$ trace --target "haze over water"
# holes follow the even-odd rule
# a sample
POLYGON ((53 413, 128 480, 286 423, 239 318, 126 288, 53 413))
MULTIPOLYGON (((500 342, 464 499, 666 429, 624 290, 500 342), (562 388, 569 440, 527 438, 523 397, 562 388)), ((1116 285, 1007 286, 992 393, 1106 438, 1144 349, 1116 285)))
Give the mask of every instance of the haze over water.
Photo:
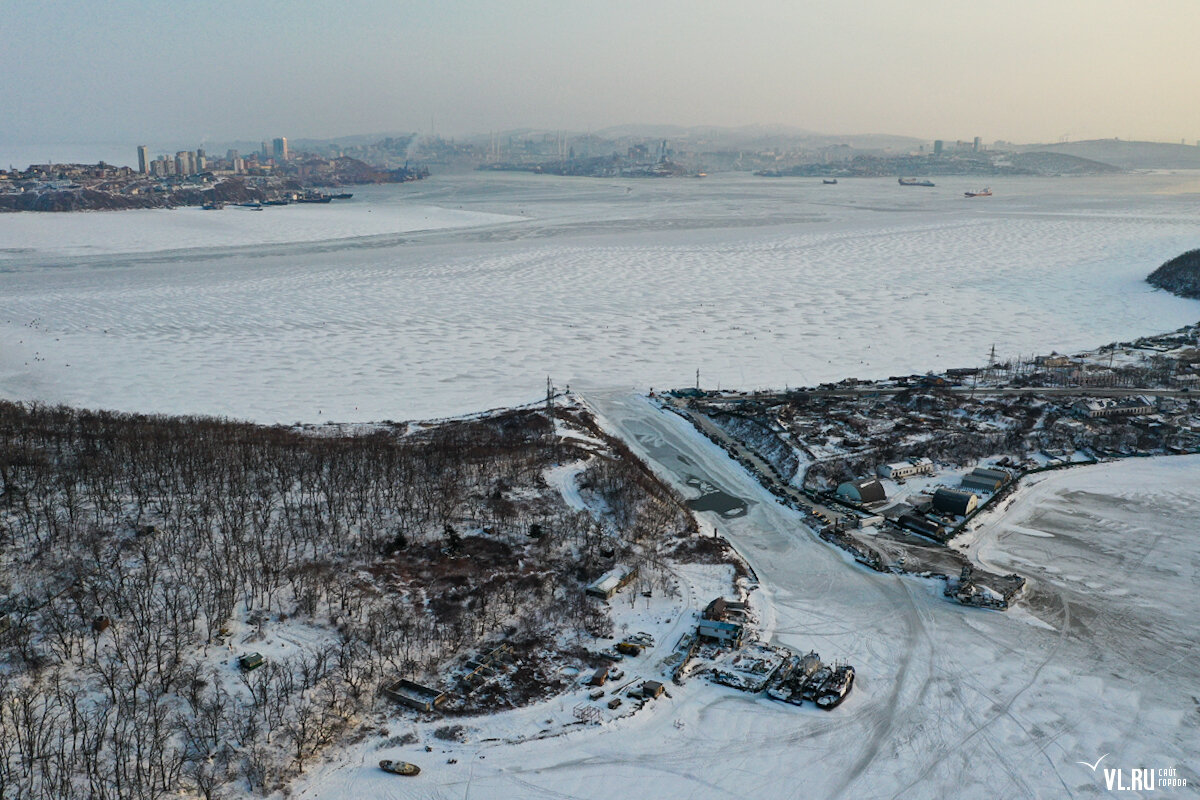
POLYGON ((360 187, 344 206, 130 212, 0 216, 0 339, 0 394, 10 397, 148 412, 220 414, 271 422, 423 418, 463 413, 537 399, 548 374, 556 383, 643 389, 691 385, 698 367, 704 387, 772 387, 979 365, 993 344, 1001 356, 1090 347, 1194 322, 1200 305, 1150 289, 1141 279, 1161 262, 1193 246, 1198 214, 1194 174, 1168 174, 1069 179, 992 179, 994 198, 963 200, 975 178, 942 178, 935 189, 901 189, 893 179, 847 180, 829 187, 816 180, 719 175, 702 180, 620 181, 469 173, 398 186, 360 187))

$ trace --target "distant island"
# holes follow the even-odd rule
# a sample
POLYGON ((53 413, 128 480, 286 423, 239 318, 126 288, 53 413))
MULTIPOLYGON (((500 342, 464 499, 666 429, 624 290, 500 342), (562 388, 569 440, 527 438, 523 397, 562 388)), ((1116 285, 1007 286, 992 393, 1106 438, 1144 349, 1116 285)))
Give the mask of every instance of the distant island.
POLYGON ((1120 168, 1109 164, 1065 154, 1045 152, 965 151, 943 154, 876 155, 870 154, 855 155, 847 160, 835 162, 798 164, 790 167, 759 170, 756 174, 765 177, 892 177, 906 175, 1048 176, 1109 174, 1123 172, 1120 168))
POLYGON ((1182 297, 1200 299, 1200 249, 1193 249, 1165 262, 1147 277, 1146 281, 1156 287, 1182 297))
MULTIPOLYGON (((340 153, 330 157, 305 152, 289 153, 286 139, 276 139, 273 152, 264 141, 262 152, 243 157, 234 149, 222 157, 209 158, 203 149, 176 152, 175 156, 150 159, 148 147, 138 147, 138 169, 101 162, 94 164, 36 164, 22 170, 0 170, 0 212, 106 210, 195 206, 216 209, 228 203, 258 206, 262 204, 281 205, 293 202, 326 202, 338 196, 320 192, 322 188, 361 184, 398 183, 427 178, 428 169, 404 167, 379 167, 340 153)), ((407 140, 396 145, 402 149, 408 146, 407 140)))

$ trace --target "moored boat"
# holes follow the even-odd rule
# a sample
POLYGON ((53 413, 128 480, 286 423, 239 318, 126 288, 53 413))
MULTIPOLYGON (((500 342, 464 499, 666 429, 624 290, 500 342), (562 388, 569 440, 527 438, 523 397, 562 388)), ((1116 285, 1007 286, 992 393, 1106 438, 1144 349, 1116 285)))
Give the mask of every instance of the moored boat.
POLYGON ((936 185, 933 182, 927 179, 907 178, 899 178, 898 181, 900 186, 925 187, 933 187, 936 185))
POLYGON ((414 764, 402 761, 395 761, 386 759, 379 762, 379 766, 383 770, 393 774, 407 776, 414 776, 420 773, 420 768, 414 764))
POLYGON ((841 704, 850 691, 854 681, 855 671, 853 667, 848 665, 834 667, 831 675, 823 683, 818 690, 815 700, 815 704, 824 710, 830 710, 841 704))
POLYGON ((979 197, 989 197, 993 195, 989 187, 981 190, 972 192, 970 191, 964 193, 964 196, 968 198, 979 197))

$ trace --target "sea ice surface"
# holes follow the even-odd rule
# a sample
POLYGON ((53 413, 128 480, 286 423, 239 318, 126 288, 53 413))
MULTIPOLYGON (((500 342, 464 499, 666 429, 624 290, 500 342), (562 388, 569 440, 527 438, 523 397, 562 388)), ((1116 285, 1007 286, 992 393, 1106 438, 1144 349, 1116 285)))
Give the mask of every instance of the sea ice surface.
POLYGON ((1198 305, 1151 289, 1141 278, 1164 260, 1193 245, 1199 215, 1192 175, 1133 175, 1110 178, 997 180, 993 199, 961 198, 966 179, 943 179, 935 189, 901 188, 892 180, 860 180, 827 187, 813 181, 728 175, 699 180, 619 181, 472 173, 395 186, 357 187, 349 205, 272 208, 0 215, 0 395, 137 411, 217 414, 270 422, 397 419, 444 416, 531 400, 544 390, 545 379, 642 389, 693 384, 747 387, 802 385, 853 375, 865 377, 979 364, 993 345, 1003 355, 1082 348, 1194 322, 1198 305))

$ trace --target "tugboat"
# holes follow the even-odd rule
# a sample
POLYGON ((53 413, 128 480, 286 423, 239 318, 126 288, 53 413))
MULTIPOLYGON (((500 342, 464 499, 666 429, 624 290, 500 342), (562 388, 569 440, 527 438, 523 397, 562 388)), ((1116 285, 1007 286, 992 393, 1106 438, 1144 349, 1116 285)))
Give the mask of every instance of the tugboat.
POLYGON ((927 179, 907 178, 899 178, 898 181, 900 186, 923 187, 933 187, 936 185, 933 182, 927 179))
POLYGON ((839 181, 835 178, 831 179, 823 179, 822 182, 825 185, 837 185, 839 181))
POLYGON ((408 762, 400 761, 395 761, 386 759, 380 761, 379 765, 382 770, 393 774, 405 776, 414 776, 420 773, 420 768, 417 766, 408 762))
POLYGON ((989 197, 993 195, 989 187, 981 190, 973 192, 969 191, 964 193, 965 198, 982 197, 989 197))

